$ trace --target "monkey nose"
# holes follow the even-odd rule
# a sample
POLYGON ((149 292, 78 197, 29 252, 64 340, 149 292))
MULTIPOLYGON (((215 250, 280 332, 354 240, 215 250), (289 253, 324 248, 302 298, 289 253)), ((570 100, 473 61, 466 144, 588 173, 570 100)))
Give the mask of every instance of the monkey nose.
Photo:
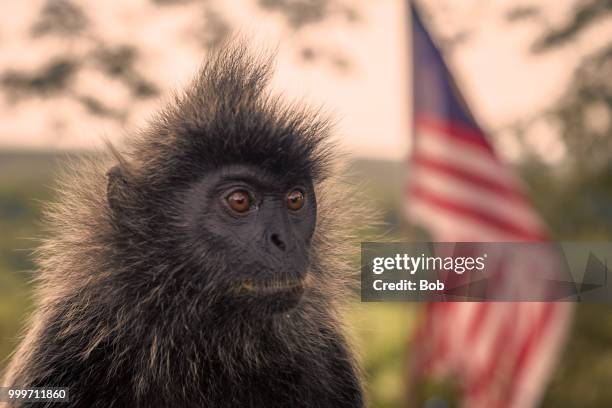
POLYGON ((269 241, 272 246, 278 249, 282 252, 285 252, 286 248, 286 244, 282 237, 277 233, 271 233, 269 236, 269 241))
POLYGON ((284 252, 286 249, 286 244, 279 234, 277 233, 272 233, 270 236, 270 241, 272 245, 284 252))

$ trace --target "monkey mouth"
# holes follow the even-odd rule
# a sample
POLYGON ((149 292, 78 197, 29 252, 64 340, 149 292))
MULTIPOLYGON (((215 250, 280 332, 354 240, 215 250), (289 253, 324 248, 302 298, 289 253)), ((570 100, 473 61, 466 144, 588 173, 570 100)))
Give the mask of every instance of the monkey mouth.
POLYGON ((282 295, 288 295, 301 296, 304 290, 304 280, 293 279, 292 280, 278 281, 262 281, 256 282, 248 280, 241 283, 236 287, 236 293, 239 295, 254 295, 259 296, 282 295))
POLYGON ((294 308, 300 303, 305 291, 312 283, 312 278, 308 272, 304 277, 299 279, 298 278, 281 280, 245 280, 238 283, 234 288, 234 294, 238 299, 242 299, 249 302, 249 308, 255 305, 258 305, 251 310, 266 310, 274 314, 285 312, 294 308))

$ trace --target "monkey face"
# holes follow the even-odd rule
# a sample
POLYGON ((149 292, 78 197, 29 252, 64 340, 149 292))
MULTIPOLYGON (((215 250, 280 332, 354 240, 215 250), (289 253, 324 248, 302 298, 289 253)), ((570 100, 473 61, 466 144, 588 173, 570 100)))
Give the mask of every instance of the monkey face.
POLYGON ((316 223, 316 200, 311 179, 307 176, 299 178, 273 174, 253 166, 243 165, 230 165, 208 172, 185 196, 185 211, 191 243, 198 259, 208 258, 207 265, 217 265, 200 272, 208 287, 223 293, 225 301, 236 302, 244 306, 276 312, 285 311, 297 305, 303 293, 308 273, 310 246, 316 223))

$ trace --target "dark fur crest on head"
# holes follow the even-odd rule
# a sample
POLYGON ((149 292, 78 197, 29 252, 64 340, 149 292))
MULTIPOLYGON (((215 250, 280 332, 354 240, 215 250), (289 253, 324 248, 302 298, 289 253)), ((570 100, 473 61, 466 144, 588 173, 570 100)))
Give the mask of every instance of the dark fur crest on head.
POLYGON ((156 179, 146 182, 162 182, 177 177, 182 181, 209 169, 235 163, 253 164, 276 173, 290 169, 295 173, 302 174, 309 173, 316 181, 325 177, 332 158, 328 137, 329 121, 318 114, 296 104, 286 104, 278 97, 271 95, 266 89, 272 72, 270 58, 253 58, 244 45, 235 45, 211 57, 191 85, 182 93, 175 95, 174 102, 161 113, 149 132, 135 146, 136 155, 135 159, 142 162, 143 167, 154 166, 162 174, 156 173, 156 179), (145 157, 139 155, 143 150, 148 153, 145 157), (170 174, 164 174, 164 168, 170 170, 170 174))
MULTIPOLYGON (((101 397, 118 406, 130 403, 152 406, 188 405, 191 400, 209 406, 224 406, 216 399, 234 391, 208 377, 212 375, 236 387, 271 387, 266 376, 258 377, 258 369, 281 370, 286 390, 269 390, 277 395, 250 396, 253 407, 274 397, 307 401, 316 392, 330 392, 338 383, 339 401, 358 401, 349 393, 359 393, 358 375, 343 377, 343 372, 356 370, 337 315, 347 291, 347 227, 354 216, 349 199, 333 176, 335 163, 327 119, 295 104, 286 104, 266 90, 271 75, 270 60, 253 58, 243 44, 233 44, 213 54, 191 85, 171 102, 140 135, 129 139, 124 154, 114 151, 108 160, 89 159, 74 166, 61 183, 59 201, 48 208, 47 217, 51 236, 36 254, 40 270, 37 295, 38 307, 24 341, 13 358, 4 379, 4 385, 29 386, 69 386, 80 401, 95 407, 101 397), (311 175, 317 195, 317 225, 312 241, 311 277, 300 304, 288 313, 255 320, 257 305, 253 304, 251 316, 237 314, 225 315, 216 293, 195 278, 194 263, 210 271, 227 269, 227 260, 212 250, 196 252, 185 248, 185 220, 180 218, 180 198, 191 185, 212 169, 234 163, 255 166, 271 173, 291 177, 293 173, 311 175), (128 401, 109 395, 113 386, 132 390, 128 401), (307 370, 313 374, 307 391, 297 385, 307 370)), ((316 407, 335 400, 321 399, 316 407)))

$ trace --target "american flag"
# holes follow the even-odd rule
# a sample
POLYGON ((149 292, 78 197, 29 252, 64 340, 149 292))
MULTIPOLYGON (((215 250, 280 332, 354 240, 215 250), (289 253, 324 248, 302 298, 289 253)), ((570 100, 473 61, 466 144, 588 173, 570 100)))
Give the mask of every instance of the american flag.
MULTIPOLYGON (((542 221, 530 204, 519 181, 496 153, 466 106, 438 50, 412 5, 413 79, 414 101, 414 142, 406 188, 408 217, 411 221, 424 227, 437 242, 482 242, 541 241, 546 239, 547 233, 542 221)), ((525 408, 537 406, 542 397, 565 339, 572 309, 570 303, 520 302, 476 302, 452 303, 428 303, 414 341, 413 379, 441 376, 455 378, 460 386, 462 405, 468 407, 516 407, 525 408)), ((508 267, 502 273, 525 273, 508 267)))

